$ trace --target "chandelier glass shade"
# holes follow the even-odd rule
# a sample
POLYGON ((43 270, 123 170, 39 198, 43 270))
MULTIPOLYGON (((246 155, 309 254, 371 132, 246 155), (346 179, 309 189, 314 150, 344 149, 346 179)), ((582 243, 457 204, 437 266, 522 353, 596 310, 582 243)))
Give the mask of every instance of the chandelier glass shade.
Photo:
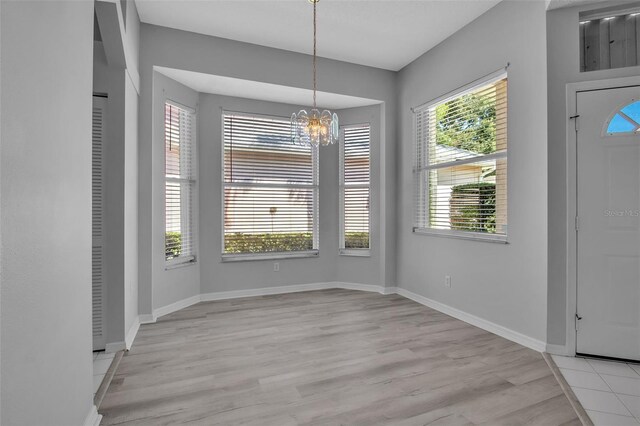
POLYGON ((297 113, 292 113, 291 122, 292 136, 294 143, 301 145, 324 146, 335 143, 339 138, 338 115, 327 110, 321 112, 314 107, 308 114, 306 110, 301 110, 297 113))
POLYGON ((337 142, 339 137, 338 115, 327 110, 319 111, 316 106, 316 91, 317 87, 316 68, 316 7, 318 0, 309 0, 313 5, 313 107, 308 114, 304 109, 292 114, 291 119, 291 135, 293 143, 304 146, 317 146, 321 145, 325 146, 337 142))

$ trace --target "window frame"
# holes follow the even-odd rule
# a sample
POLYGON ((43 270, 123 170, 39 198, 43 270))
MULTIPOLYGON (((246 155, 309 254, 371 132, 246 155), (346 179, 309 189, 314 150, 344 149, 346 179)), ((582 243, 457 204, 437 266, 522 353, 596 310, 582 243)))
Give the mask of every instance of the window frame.
MULTIPOLYGON (((504 68, 471 82, 430 101, 411 109, 413 117, 413 135, 414 139, 413 154, 413 168, 412 172, 414 193, 413 200, 413 225, 412 230, 414 234, 449 238, 471 240, 504 244, 508 244, 508 235, 509 213, 508 202, 509 198, 508 171, 507 167, 507 220, 505 234, 494 234, 472 231, 449 229, 439 229, 428 226, 421 227, 418 223, 419 208, 421 203, 426 210, 426 217, 430 217, 430 185, 428 175, 426 179, 426 193, 424 201, 420 202, 419 187, 419 181, 423 173, 458 165, 469 164, 490 160, 506 159, 508 165, 509 142, 507 136, 507 148, 503 151, 486 154, 468 159, 448 161, 429 165, 428 154, 428 145, 422 147, 418 135, 417 121, 418 116, 436 105, 444 103, 471 93, 480 88, 504 79, 508 80, 508 69, 504 68), (425 150, 423 165, 419 165, 418 149, 425 150)), ((508 100, 507 102, 507 130, 508 126, 508 100)), ((509 92, 507 88, 507 100, 509 97, 509 92)))
POLYGON ((236 253, 225 253, 225 190, 227 186, 240 186, 242 185, 225 182, 225 115, 237 115, 251 118, 255 117, 260 118, 279 120, 290 122, 290 117, 268 114, 234 110, 221 108, 220 119, 221 126, 220 133, 221 164, 220 179, 221 184, 220 191, 221 205, 220 209, 221 218, 220 222, 221 230, 220 246, 222 263, 230 262, 303 258, 319 258, 319 174, 320 170, 319 163, 319 152, 318 147, 311 147, 314 185, 286 184, 259 184, 255 185, 247 184, 246 186, 266 187, 270 186, 302 188, 311 188, 313 195, 313 218, 312 227, 313 249, 296 251, 280 252, 236 253))
MULTIPOLYGON (((192 186, 193 196, 191 200, 191 226, 192 254, 188 256, 179 256, 171 259, 167 259, 165 254, 165 270, 173 269, 196 264, 198 257, 198 203, 199 189, 198 185, 197 136, 197 111, 195 108, 185 105, 166 96, 163 103, 163 154, 164 184, 163 201, 164 205, 163 214, 164 231, 163 240, 163 253, 166 249, 166 201, 166 190, 168 181, 177 182, 185 182, 192 186), (166 171, 166 125, 164 121, 165 111, 167 104, 185 111, 191 115, 191 121, 192 125, 191 134, 191 179, 179 178, 168 178, 166 171)), ((181 197, 181 233, 187 219, 182 213, 183 207, 181 197)))
POLYGON ((371 142, 371 131, 372 127, 370 122, 351 124, 340 126, 339 149, 339 255, 347 256, 366 257, 371 257, 371 235, 372 225, 371 220, 372 192, 371 171, 372 173, 371 142), (368 229, 368 236, 369 248, 345 248, 345 238, 346 234, 345 225, 345 190, 347 187, 352 188, 367 188, 369 192, 368 229), (357 184, 345 185, 345 139, 344 137, 345 129, 354 128, 362 128, 367 127, 369 131, 369 182, 366 184, 357 184))

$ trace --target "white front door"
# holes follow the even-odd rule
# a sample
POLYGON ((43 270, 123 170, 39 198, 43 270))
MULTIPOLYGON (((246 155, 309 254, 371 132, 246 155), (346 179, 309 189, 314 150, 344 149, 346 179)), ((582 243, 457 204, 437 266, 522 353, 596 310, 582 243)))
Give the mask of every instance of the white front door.
POLYGON ((577 283, 577 353, 628 359, 640 360, 640 101, 640 86, 579 92, 577 96, 578 131, 577 136, 577 283))

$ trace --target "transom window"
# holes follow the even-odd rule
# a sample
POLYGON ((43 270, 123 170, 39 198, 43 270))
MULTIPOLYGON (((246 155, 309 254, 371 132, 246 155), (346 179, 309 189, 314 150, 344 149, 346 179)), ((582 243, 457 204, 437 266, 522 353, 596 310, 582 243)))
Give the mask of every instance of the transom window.
POLYGON ((416 137, 414 179, 415 183, 415 208, 414 231, 462 237, 481 238, 504 241, 507 233, 507 77, 504 73, 415 109, 415 125, 416 137))
POLYGON ((317 149, 309 146, 298 146, 293 143, 290 134, 290 120, 284 118, 227 112, 222 115, 224 136, 223 215, 223 258, 237 258, 260 255, 316 255, 318 247, 318 158, 317 149))
POLYGON ((608 135, 640 133, 640 101, 635 101, 620 109, 617 113, 615 113, 608 123, 606 132, 608 135))

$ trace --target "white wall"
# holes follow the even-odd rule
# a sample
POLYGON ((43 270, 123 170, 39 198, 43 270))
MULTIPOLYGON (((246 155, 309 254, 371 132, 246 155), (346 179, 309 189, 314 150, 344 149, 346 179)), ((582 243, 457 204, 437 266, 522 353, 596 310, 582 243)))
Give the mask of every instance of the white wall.
POLYGON ((566 102, 566 83, 587 81, 640 75, 640 66, 580 73, 579 38, 578 28, 579 24, 579 13, 584 10, 590 10, 627 3, 610 1, 591 5, 554 10, 547 13, 548 117, 548 223, 548 242, 549 246, 548 259, 548 340, 550 344, 565 345, 567 289, 566 283, 567 263, 567 200, 566 183, 567 179, 566 156, 567 143, 566 138, 567 107, 566 102))
POLYGON ((542 342, 546 342, 547 280, 547 169, 546 122, 547 118, 546 77, 545 2, 502 2, 399 72, 399 141, 398 266, 398 286, 436 301, 508 328, 542 342), (414 137, 411 108, 429 101, 505 66, 509 63, 508 174, 508 245, 412 234, 413 190, 412 170, 414 137), (451 288, 445 288, 445 275, 451 275, 451 288))
MULTIPOLYGON (((141 89, 140 132, 140 200, 139 223, 140 261, 139 265, 140 291, 140 312, 145 315, 166 304, 178 301, 179 294, 186 294, 185 286, 190 288, 191 284, 172 277, 168 283, 176 291, 170 299, 156 293, 158 274, 163 274, 155 264, 162 259, 156 253, 162 253, 163 235, 157 232, 160 226, 156 208, 162 208, 161 193, 155 186, 163 184, 161 165, 154 151, 162 149, 162 145, 152 133, 153 87, 153 66, 159 66, 302 88, 311 88, 311 56, 144 24, 141 28, 140 57, 141 89)), ((383 102, 379 108, 384 119, 380 125, 380 204, 385 208, 380 212, 379 247, 379 259, 375 267, 383 285, 394 285, 395 269, 395 82, 395 73, 378 69, 320 58, 318 62, 319 88, 324 91, 379 100, 383 102)), ((204 229, 201 243, 202 292, 254 288, 275 285, 297 284, 330 279, 336 271, 322 271, 316 267, 320 274, 310 274, 310 264, 322 265, 328 249, 322 250, 321 258, 288 260, 282 263, 279 276, 264 275, 267 270, 272 273, 272 262, 245 262, 233 265, 216 263, 220 258, 220 241, 205 239, 204 234, 213 236, 220 231, 219 220, 212 219, 212 224, 204 229), (242 270, 245 278, 232 280, 232 271, 242 270)), ((217 194, 212 190, 204 195, 201 210, 201 225, 220 213, 213 201, 217 194)), ((322 179, 335 178, 337 192, 337 145, 324 152, 325 156, 335 155, 335 173, 321 173, 321 185, 331 185, 322 179)), ((335 208, 320 217, 322 228, 329 229, 327 221, 337 220, 337 200, 335 208)), ((329 243, 333 237, 337 248, 337 221, 334 236, 320 237, 329 243)), ((209 166, 209 159, 205 151, 199 157, 209 166)), ((207 176, 208 171, 201 168, 201 176, 207 176)), ((215 134, 204 133, 204 137, 215 137, 215 134)), ((288 108, 285 114, 290 117, 291 112, 288 108)))
POLYGON ((93 6, 91 2, 34 2, 3 2, 1 19, 2 61, 0 99, 2 106, 1 199, 2 254, 1 337, 2 417, 0 421, 3 425, 81 425, 92 408, 91 309, 91 125, 93 6))

